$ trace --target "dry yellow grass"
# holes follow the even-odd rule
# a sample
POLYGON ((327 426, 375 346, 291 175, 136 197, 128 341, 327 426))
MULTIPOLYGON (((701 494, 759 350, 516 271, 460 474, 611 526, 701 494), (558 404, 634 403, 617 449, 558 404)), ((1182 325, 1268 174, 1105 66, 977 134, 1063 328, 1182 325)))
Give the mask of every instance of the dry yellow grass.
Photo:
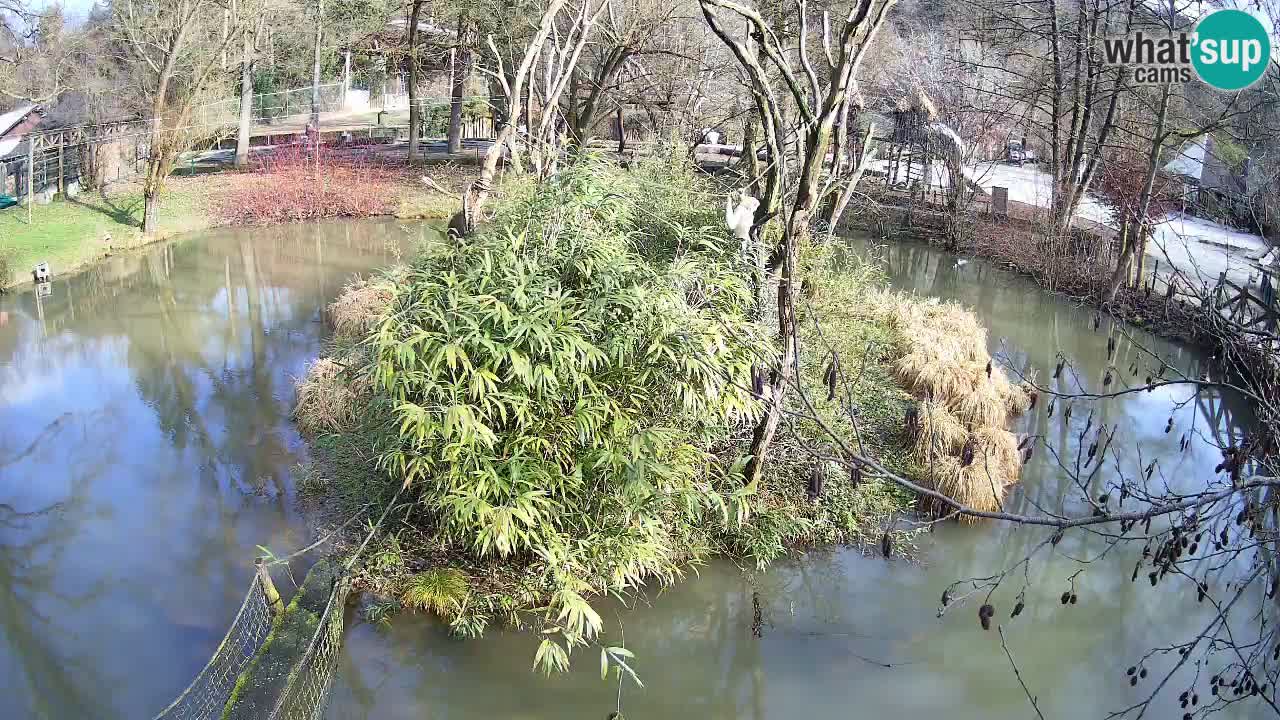
POLYGON ((974 444, 974 459, 970 467, 980 467, 1002 482, 1002 487, 1007 487, 1017 480, 1021 466, 1021 454, 1017 447, 1017 437, 1012 433, 1000 427, 984 427, 971 434, 974 444))
POLYGON ((350 428, 354 422, 359 393, 344 376, 345 366, 330 358, 320 358, 309 366, 306 374, 297 384, 297 401, 294 411, 294 418, 303 431, 309 433, 339 432, 350 428))
POLYGON ((388 308, 394 296, 390 283, 357 279, 348 283, 337 299, 328 306, 328 315, 336 337, 349 340, 360 340, 372 329, 388 308))
POLYGON ((913 452, 934 489, 971 508, 986 511, 999 511, 1007 488, 1017 482, 1021 465, 1015 437, 1005 427, 1008 421, 1029 409, 1031 399, 1025 386, 1011 383, 1002 369, 992 366, 986 347, 987 332, 974 313, 956 304, 886 292, 870 293, 861 311, 890 326, 898 339, 894 371, 897 378, 920 402, 913 452), (961 460, 970 450, 974 455, 968 463, 961 460))
POLYGON ((963 424, 942 404, 925 400, 918 405, 918 427, 914 440, 914 455, 923 462, 942 456, 952 456, 960 452, 969 435, 963 424))

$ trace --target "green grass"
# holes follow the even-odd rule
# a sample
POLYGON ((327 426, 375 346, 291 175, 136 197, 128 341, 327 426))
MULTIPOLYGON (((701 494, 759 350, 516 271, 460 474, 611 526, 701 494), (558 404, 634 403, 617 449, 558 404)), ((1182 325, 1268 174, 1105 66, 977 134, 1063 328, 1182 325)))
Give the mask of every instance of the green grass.
MULTIPOLYGON (((0 288, 27 279, 31 269, 37 262, 48 261, 54 274, 66 274, 104 256, 107 250, 104 236, 109 233, 115 251, 144 244, 139 228, 142 219, 143 205, 140 191, 104 194, 87 192, 73 199, 57 200, 47 205, 36 204, 31 209, 31 223, 27 222, 27 207, 17 206, 0 211, 0 253, 8 259, 9 273, 0 273, 0 288)), ((203 208, 204 194, 185 183, 175 183, 162 199, 159 232, 155 239, 208 226, 209 220, 203 208)))

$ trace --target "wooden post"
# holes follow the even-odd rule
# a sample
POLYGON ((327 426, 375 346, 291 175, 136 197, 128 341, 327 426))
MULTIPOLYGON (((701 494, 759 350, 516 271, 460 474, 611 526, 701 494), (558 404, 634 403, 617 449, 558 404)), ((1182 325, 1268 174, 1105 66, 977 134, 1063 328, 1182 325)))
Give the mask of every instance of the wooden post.
POLYGON ((259 557, 255 559, 255 568, 261 583, 264 596, 268 605, 274 614, 278 615, 283 613, 284 607, 281 597, 274 584, 267 568, 265 557, 259 557))
POLYGON ((65 144, 60 143, 58 149, 58 177, 57 186, 59 195, 65 200, 65 162, 64 158, 65 144))

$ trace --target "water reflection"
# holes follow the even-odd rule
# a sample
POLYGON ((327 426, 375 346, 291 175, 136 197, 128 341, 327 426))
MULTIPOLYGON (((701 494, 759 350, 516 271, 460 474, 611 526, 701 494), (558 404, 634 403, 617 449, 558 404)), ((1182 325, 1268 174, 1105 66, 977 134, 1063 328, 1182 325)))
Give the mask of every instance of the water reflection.
POLYGON ((0 301, 0 695, 4 718, 148 718, 186 685, 214 650, 242 598, 257 544, 285 550, 308 541, 294 507, 292 474, 305 449, 289 420, 293 379, 318 352, 323 331, 318 312, 349 276, 387 264, 421 228, 377 221, 214 232, 139 254, 115 257, 78 276, 54 279, 46 293, 34 287, 0 301))
MULTIPOLYGON (((607 607, 612 642, 619 639, 619 621, 646 689, 624 688, 622 709, 632 718, 779 718, 804 717, 1007 719, 1034 717, 995 631, 982 631, 972 603, 938 620, 935 610, 943 588, 959 578, 989 575, 1014 565, 1049 533, 991 524, 978 527, 941 526, 924 540, 923 565, 889 562, 845 550, 806 554, 752 579, 725 563, 714 563, 675 587, 628 608, 607 607), (751 637, 753 591, 763 600, 767 625, 762 640, 751 637)), ((1134 557, 1104 554, 1105 542, 1094 536, 1071 532, 1051 560, 1017 572, 994 600, 1011 651, 1046 717, 1099 717, 1144 698, 1150 687, 1130 688, 1124 671, 1154 645, 1189 639, 1211 614, 1189 581, 1162 583, 1158 592, 1130 580, 1134 557), (1022 616, 1010 622, 1009 612, 1025 581, 1030 583, 1022 616), (1080 604, 1063 607, 1058 598, 1081 567, 1074 584, 1080 604)), ((615 708, 617 687, 600 681, 595 654, 586 652, 569 675, 544 680, 529 670, 537 638, 497 631, 480 641, 458 641, 436 622, 421 616, 403 616, 385 633, 356 622, 349 635, 328 718, 603 718, 615 708)), ((961 301, 977 310, 990 331, 990 346, 1023 372, 1036 368, 1047 382, 1059 351, 1072 362, 1082 385, 1098 390, 1105 370, 1107 337, 1117 336, 1117 367, 1139 362, 1139 381, 1162 360, 1189 372, 1197 371, 1195 353, 1142 334, 1135 339, 1156 354, 1150 357, 1105 321, 1094 331, 1093 312, 979 261, 957 266, 956 257, 914 244, 873 249, 865 242, 851 241, 853 252, 879 258, 897 288, 961 301)), ((1235 398, 1168 388, 1095 404, 1093 426, 1116 425, 1117 456, 1092 481, 1140 472, 1152 459, 1172 488, 1207 476, 1220 458, 1216 443, 1241 435, 1250 424, 1248 409, 1235 398), (1175 431, 1164 433, 1173 401, 1188 401, 1173 414, 1175 431), (1191 439, 1187 451, 1179 452, 1183 432, 1191 439)), ((1007 501, 1012 511, 1069 510, 1079 493, 1050 453, 1039 452, 1027 466, 1022 484, 1007 501)), ((1090 413, 1081 403, 1066 422, 1061 404, 1051 417, 1044 401, 1014 430, 1043 434, 1072 459, 1090 413)), ((1151 707, 1153 717, 1181 717, 1174 690, 1151 707)), ((1241 704, 1221 716, 1246 717, 1257 707, 1241 704)), ((1164 661, 1148 662, 1155 678, 1164 661)))

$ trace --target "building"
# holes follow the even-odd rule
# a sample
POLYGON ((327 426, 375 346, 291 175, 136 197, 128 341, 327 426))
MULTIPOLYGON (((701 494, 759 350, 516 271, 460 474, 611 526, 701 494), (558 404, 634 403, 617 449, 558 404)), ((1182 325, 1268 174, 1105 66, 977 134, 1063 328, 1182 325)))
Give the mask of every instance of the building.
POLYGON ((38 127, 44 119, 45 115, 44 110, 37 105, 27 104, 5 113, 0 114, 0 159, 5 158, 19 149, 26 134, 38 127))
POLYGON ((1237 168, 1225 159, 1214 137, 1206 134, 1192 139, 1184 143, 1172 160, 1164 166, 1163 171, 1178 178, 1184 185, 1183 201, 1186 209, 1199 216, 1226 220, 1245 227, 1248 223, 1248 180, 1252 162, 1246 156, 1237 168))

